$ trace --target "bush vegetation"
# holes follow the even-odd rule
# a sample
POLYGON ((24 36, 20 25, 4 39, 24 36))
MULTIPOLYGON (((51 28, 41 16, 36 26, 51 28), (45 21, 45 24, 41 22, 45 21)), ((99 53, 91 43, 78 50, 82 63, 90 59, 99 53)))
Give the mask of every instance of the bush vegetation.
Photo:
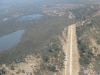
POLYGON ((92 62, 92 58, 94 58, 94 56, 92 52, 92 49, 89 48, 89 46, 91 45, 91 42, 89 38, 91 38, 88 36, 88 33, 84 33, 84 32, 88 32, 88 30, 90 27, 92 27, 92 24, 87 24, 86 26, 80 26, 76 28, 76 33, 77 33, 77 43, 78 43, 78 50, 79 50, 80 58, 79 58, 79 61, 81 66, 82 65, 82 66, 86 66, 92 62), (85 36, 84 35, 85 35, 85 36), (80 37, 81 37, 81 38, 80 37), (79 39, 80 38, 80 39, 79 39))
POLYGON ((22 70, 22 73, 25 73, 25 70, 22 70))
MULTIPOLYGON (((98 16, 94 17, 91 21, 90 19, 91 23, 89 24, 87 24, 87 21, 83 26, 81 25, 77 27, 76 26, 77 40, 78 48, 80 56, 79 60, 81 67, 84 67, 84 70, 85 68, 86 70, 90 63, 93 65, 93 71, 98 72, 99 69, 100 71, 99 61, 100 63, 100 54, 99 54, 96 52, 100 49, 96 48, 98 46, 95 46, 91 43, 93 43, 92 40, 89 40, 92 39, 95 41, 96 41, 97 44, 100 45, 100 32, 99 34, 100 30, 100 19, 99 21, 100 17, 100 16, 98 16), (92 49, 96 50, 95 51, 95 52, 92 53, 92 49), (90 48, 91 47, 93 48, 90 48), (97 54, 99 55, 96 55, 97 54)), ((83 73, 83 70, 80 70, 79 74, 82 75, 83 75, 84 71, 83 73)))
POLYGON ((1 74, 6 74, 6 70, 7 69, 4 68, 0 69, 0 74, 3 75, 1 74))
POLYGON ((15 70, 14 66, 12 64, 11 66, 11 70, 15 70))
MULTIPOLYGON (((90 18, 93 14, 94 13, 98 11, 99 11, 99 9, 93 8, 91 8, 91 5, 87 5, 86 3, 85 7, 81 7, 71 10, 70 11, 74 14, 76 19, 79 20, 85 20, 90 18)), ((97 5, 93 7, 98 7, 98 5, 97 5)), ((92 4, 92 6, 93 6, 93 5, 92 4)))
MULTIPOLYGON (((52 42, 52 44, 51 43, 49 45, 47 45, 48 48, 42 50, 42 62, 40 63, 40 73, 41 73, 41 71, 52 71, 52 72, 57 72, 57 70, 56 70, 56 66, 57 68, 62 69, 64 65, 64 52, 62 51, 62 45, 60 44, 60 40, 58 38, 52 39, 52 41, 51 42, 52 42), (43 50, 45 50, 43 51, 43 50), (44 51, 46 51, 44 52, 44 51)), ((38 74, 35 72, 35 74, 38 74)), ((37 71, 38 72, 38 71, 37 71)))
POLYGON ((21 72, 20 68, 16 73, 17 74, 19 74, 21 72))

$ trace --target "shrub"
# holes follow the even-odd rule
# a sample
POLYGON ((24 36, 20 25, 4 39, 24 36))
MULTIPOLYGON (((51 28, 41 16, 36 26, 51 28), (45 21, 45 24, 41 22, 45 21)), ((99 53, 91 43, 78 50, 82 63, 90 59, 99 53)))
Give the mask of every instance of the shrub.
POLYGON ((50 59, 49 58, 47 55, 43 55, 42 58, 44 61, 45 62, 46 62, 50 59))
POLYGON ((37 71, 34 71, 34 75, 40 75, 40 70, 38 68, 37 71))
POLYGON ((40 69, 44 70, 46 68, 44 63, 41 63, 40 65, 40 69))
POLYGON ((0 73, 5 74, 6 74, 6 70, 3 66, 3 69, 0 70, 0 73))
POLYGON ((98 45, 99 44, 100 45, 100 39, 96 41, 98 45))
POLYGON ((2 74, 6 74, 6 71, 2 70, 2 74))
POLYGON ((11 70, 15 70, 14 66, 12 64, 11 69, 11 70))
POLYGON ((54 66, 49 65, 51 66, 47 66, 47 69, 51 71, 55 71, 56 69, 56 67, 54 66))
POLYGON ((12 73, 12 75, 16 75, 14 74, 12 73))
POLYGON ((56 59, 58 55, 57 53, 53 53, 53 55, 56 59))
POLYGON ((19 69, 18 72, 15 73, 18 74, 22 71, 19 69))
POLYGON ((50 66, 46 66, 48 67, 46 68, 50 70, 50 66))
POLYGON ((55 66, 51 66, 50 69, 50 71, 55 71, 56 69, 56 67, 55 66))
POLYGON ((53 52, 52 49, 49 49, 48 52, 53 52))
POLYGON ((32 75, 32 73, 30 71, 30 75, 32 75))
POLYGON ((58 47, 58 45, 56 43, 52 45, 52 49, 56 50, 58 47))
POLYGON ((25 73, 25 70, 22 70, 22 73, 25 73))

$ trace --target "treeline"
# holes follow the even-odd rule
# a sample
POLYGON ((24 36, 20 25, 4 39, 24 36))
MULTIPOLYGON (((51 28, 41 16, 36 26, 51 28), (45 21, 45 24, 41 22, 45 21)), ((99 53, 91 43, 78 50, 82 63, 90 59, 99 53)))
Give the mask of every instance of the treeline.
POLYGON ((13 51, 9 52, 11 51, 7 51, 5 52, 0 54, 0 65, 4 64, 8 65, 13 63, 14 61, 16 63, 25 62, 24 58, 25 58, 28 53, 28 52, 17 51, 13 51))

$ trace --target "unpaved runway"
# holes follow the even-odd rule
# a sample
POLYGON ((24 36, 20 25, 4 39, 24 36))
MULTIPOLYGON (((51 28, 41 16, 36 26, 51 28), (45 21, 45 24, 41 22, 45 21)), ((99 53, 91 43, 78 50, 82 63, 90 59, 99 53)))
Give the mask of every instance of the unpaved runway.
POLYGON ((66 42, 63 46, 64 51, 65 51, 66 56, 65 57, 65 68, 64 75, 78 75, 78 70, 79 72, 78 66, 79 68, 78 63, 78 53, 77 44, 76 31, 76 27, 74 23, 72 26, 71 24, 68 28, 68 36, 66 38, 66 42), (67 60, 67 61, 66 62, 66 60, 67 60))

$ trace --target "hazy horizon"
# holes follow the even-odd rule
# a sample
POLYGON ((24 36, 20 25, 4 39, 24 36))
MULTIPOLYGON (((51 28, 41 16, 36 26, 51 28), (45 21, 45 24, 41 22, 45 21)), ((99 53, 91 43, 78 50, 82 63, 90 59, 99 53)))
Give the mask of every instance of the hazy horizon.
POLYGON ((3 4, 11 4, 16 3, 29 2, 27 1, 31 2, 29 1, 36 2, 42 1, 45 2, 49 2, 62 3, 62 2, 67 3, 79 3, 90 2, 92 0, 0 0, 0 3, 3 4))
POLYGON ((0 0, 0 3, 3 4, 8 4, 17 3, 28 2, 29 1, 30 3, 30 1, 34 2, 43 1, 41 0, 0 0))

